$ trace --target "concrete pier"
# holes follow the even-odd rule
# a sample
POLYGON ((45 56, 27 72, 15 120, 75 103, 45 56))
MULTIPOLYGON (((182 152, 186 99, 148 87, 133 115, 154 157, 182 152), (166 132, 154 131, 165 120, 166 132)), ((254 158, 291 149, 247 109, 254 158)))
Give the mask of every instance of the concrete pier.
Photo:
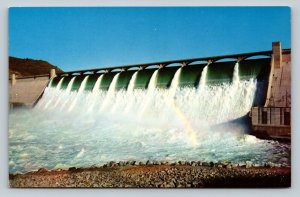
POLYGON ((57 76, 56 73, 55 69, 51 69, 50 72, 50 77, 51 79, 56 77, 57 76))
POLYGON ((42 77, 35 77, 15 79, 13 78, 12 77, 10 85, 9 83, 9 101, 10 107, 21 106, 32 107, 38 100, 42 95, 44 91, 44 90, 47 86, 49 81, 49 76, 46 76, 42 77))
POLYGON ((12 86, 16 84, 16 75, 14 74, 12 74, 11 79, 11 84, 12 86))

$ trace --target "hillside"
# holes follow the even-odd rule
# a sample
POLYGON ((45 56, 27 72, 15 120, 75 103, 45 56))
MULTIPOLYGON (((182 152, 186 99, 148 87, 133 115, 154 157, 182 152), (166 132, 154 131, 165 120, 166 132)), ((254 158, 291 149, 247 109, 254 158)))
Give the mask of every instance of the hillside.
POLYGON ((51 68, 56 69, 56 73, 59 73, 64 72, 59 68, 51 64, 46 61, 40 60, 36 60, 25 58, 25 59, 13 57, 9 57, 9 75, 14 74, 18 77, 32 76, 35 75, 49 74, 51 68))

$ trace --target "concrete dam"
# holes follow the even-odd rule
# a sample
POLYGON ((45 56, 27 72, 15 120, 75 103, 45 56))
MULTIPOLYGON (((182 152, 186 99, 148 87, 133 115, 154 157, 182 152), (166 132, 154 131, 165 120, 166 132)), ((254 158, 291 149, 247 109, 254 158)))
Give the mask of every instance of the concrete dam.
POLYGON ((24 104, 33 108, 11 108, 9 116, 9 158, 10 172, 25 172, 42 167, 53 169, 75 166, 80 167, 103 164, 109 161, 125 161, 132 160, 145 161, 149 160, 162 161, 194 160, 213 162, 225 160, 235 163, 250 162, 259 165, 271 162, 281 165, 290 166, 290 145, 271 140, 260 139, 248 134, 252 132, 270 137, 287 137, 290 133, 290 125, 288 121, 290 109, 287 100, 290 95, 290 86, 282 82, 278 85, 278 76, 289 80, 289 62, 285 54, 290 54, 290 50, 282 50, 279 43, 273 43, 273 50, 260 52, 232 55, 161 62, 66 72, 59 75, 52 73, 47 80, 45 76, 37 83, 38 77, 33 79, 11 79, 10 92, 10 103, 14 106, 14 98, 20 106, 24 97, 24 104), (35 84, 35 96, 28 96, 19 90, 30 84, 35 84), (278 97, 282 99, 282 94, 286 95, 285 100, 279 101, 278 97), (19 145, 26 142, 26 147, 19 145))

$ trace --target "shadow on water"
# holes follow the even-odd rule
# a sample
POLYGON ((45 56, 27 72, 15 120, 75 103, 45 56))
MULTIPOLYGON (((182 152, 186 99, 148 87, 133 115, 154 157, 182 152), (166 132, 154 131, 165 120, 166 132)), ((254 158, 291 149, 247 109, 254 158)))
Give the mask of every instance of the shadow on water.
POLYGON ((241 117, 234 119, 230 121, 218 124, 211 127, 212 130, 221 131, 229 131, 227 132, 237 131, 244 134, 250 134, 251 128, 251 120, 249 116, 249 113, 247 113, 247 114, 241 117))

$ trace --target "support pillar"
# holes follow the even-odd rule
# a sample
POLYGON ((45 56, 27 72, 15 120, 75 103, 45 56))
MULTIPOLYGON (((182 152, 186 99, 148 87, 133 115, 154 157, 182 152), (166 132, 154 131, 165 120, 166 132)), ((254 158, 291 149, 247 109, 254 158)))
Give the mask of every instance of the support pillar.
POLYGON ((12 74, 11 79, 11 84, 14 85, 16 84, 16 75, 14 74, 12 74))
POLYGON ((161 69, 165 67, 165 64, 159 64, 159 69, 161 69))
POLYGON ((273 42, 272 45, 273 57, 274 61, 273 64, 274 62, 274 67, 277 68, 281 68, 282 62, 282 52, 281 43, 279 42, 273 42))
POLYGON ((56 73, 55 69, 51 69, 50 72, 50 78, 53 78, 57 76, 56 73))

